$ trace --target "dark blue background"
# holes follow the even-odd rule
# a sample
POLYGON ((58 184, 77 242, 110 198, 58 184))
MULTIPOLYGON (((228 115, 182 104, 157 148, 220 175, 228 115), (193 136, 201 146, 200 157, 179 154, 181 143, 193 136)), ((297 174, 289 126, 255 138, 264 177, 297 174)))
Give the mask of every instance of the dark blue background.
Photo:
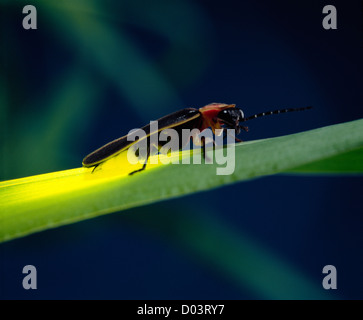
MULTIPOLYGON (((125 1, 98 1, 68 8, 72 15, 66 15, 55 5, 34 1, 38 11, 38 29, 26 31, 21 27, 23 2, 1 3, 3 69, 0 80, 7 93, 6 105, 2 103, 2 162, 0 178, 4 180, 80 166, 83 156, 105 143, 151 120, 185 107, 200 107, 211 102, 235 103, 248 115, 276 108, 314 106, 312 111, 260 119, 249 123, 250 132, 242 134, 245 141, 288 134, 362 118, 363 9, 361 1, 224 1, 125 1), (324 30, 322 8, 328 4, 336 5, 338 13, 338 30, 324 30)), ((321 298, 363 299, 363 233, 362 176, 293 176, 277 175, 109 215, 29 236, 0 245, 0 298, 5 299, 104 299, 197 299, 321 298), (269 261, 279 261, 316 288, 317 296, 309 296, 294 283, 266 281, 259 287, 238 278, 236 273, 198 248, 198 228, 207 229, 215 242, 235 238, 235 271, 243 257, 256 277, 270 270, 269 261), (338 269, 338 290, 327 293, 321 286, 323 266, 333 264, 338 269), (38 290, 27 291, 22 288, 22 268, 28 264, 36 265, 38 272, 38 290), (240 242, 264 256, 263 260, 255 260, 238 248, 240 242), (185 241, 195 220, 196 233, 191 244, 185 241), (294 296, 282 296, 278 287, 289 287, 294 296)))

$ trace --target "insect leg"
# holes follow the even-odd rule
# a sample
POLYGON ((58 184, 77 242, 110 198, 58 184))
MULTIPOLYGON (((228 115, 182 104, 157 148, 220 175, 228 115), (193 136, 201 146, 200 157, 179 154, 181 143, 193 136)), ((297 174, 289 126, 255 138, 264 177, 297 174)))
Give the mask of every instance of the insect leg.
POLYGON ((236 137, 233 138, 235 138, 235 142, 242 142, 244 141, 236 137))
POLYGON ((100 164, 100 163, 96 165, 95 165, 91 173, 93 173, 95 170, 100 164))
POLYGON ((205 161, 206 156, 205 145, 205 137, 201 137, 202 147, 202 152, 203 158, 205 161))
POLYGON ((131 175, 132 175, 138 172, 140 172, 144 170, 145 170, 148 160, 150 156, 150 147, 147 147, 147 156, 142 168, 134 171, 128 174, 131 175))
MULTIPOLYGON (((225 143, 225 139, 227 138, 227 135, 232 136, 228 133, 227 129, 224 128, 223 133, 223 140, 225 143)), ((234 137, 236 143, 237 142, 242 142, 244 141, 236 137, 234 137)), ((245 128, 244 130, 246 131, 245 128)))
POLYGON ((239 126, 240 128, 246 132, 250 131, 249 130, 249 128, 245 126, 239 126))
MULTIPOLYGON (((206 146, 205 137, 203 136, 201 137, 202 149, 202 153, 204 161, 210 162, 212 161, 206 154, 206 146)), ((216 146, 215 140, 213 138, 213 146, 216 146)))

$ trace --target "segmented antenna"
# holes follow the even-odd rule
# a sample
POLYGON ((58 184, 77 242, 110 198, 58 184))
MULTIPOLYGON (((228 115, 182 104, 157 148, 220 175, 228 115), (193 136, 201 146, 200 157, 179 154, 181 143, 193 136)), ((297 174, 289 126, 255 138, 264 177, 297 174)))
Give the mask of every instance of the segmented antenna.
POLYGON ((244 122, 250 120, 260 117, 276 114, 285 113, 289 112, 302 111, 307 110, 312 108, 312 106, 307 106, 309 107, 296 108, 292 108, 277 110, 266 112, 261 113, 250 116, 246 118, 241 119, 240 122, 244 122))

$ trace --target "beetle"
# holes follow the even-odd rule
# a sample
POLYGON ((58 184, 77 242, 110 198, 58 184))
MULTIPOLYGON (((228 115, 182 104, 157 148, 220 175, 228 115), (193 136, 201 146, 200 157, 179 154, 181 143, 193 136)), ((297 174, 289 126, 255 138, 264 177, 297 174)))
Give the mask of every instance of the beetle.
MULTIPOLYGON (((141 128, 146 134, 145 138, 149 141, 151 136, 155 134, 160 135, 162 130, 167 129, 175 129, 181 138, 182 129, 197 129, 201 132, 210 127, 215 135, 215 129, 223 129, 222 134, 226 134, 226 129, 234 129, 237 136, 243 130, 247 132, 249 128, 240 124, 259 117, 276 114, 306 110, 312 107, 293 108, 283 109, 265 112, 246 117, 241 109, 236 108, 235 104, 212 103, 198 109, 194 108, 188 108, 177 111, 161 118, 157 120, 158 124, 158 130, 154 132, 150 132, 150 124, 141 128)), ((127 141, 127 135, 110 142, 91 153, 84 158, 82 163, 85 168, 94 167, 93 172, 97 166, 111 158, 128 149, 138 141, 127 141)), ((141 169, 133 171, 129 175, 145 170, 151 151, 148 146, 146 159, 141 169)), ((166 143, 157 139, 159 145, 154 147, 159 148, 166 143)), ((205 140, 201 140, 202 147, 205 148, 205 140)), ((238 142, 243 141, 235 137, 238 142)), ((180 150, 184 146, 180 144, 180 150)))

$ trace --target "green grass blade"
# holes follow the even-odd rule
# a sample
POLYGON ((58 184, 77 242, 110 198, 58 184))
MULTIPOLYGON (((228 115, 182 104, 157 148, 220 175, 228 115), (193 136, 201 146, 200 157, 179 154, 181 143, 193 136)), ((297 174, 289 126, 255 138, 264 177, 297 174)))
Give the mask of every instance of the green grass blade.
POLYGON ((310 174, 363 174, 363 148, 358 148, 358 149, 348 152, 337 155, 333 157, 301 166, 293 169, 288 172, 295 173, 310 174))
POLYGON ((216 175, 217 164, 201 165, 151 165, 145 172, 131 176, 126 173, 136 170, 127 163, 125 153, 108 161, 92 174, 92 169, 80 168, 14 180, 0 182, 0 241, 5 241, 46 229, 154 202, 241 181, 282 172, 291 171, 295 168, 340 156, 345 156, 346 168, 358 161, 356 157, 363 154, 359 151, 363 146, 363 120, 350 122, 277 138, 242 143, 236 146, 236 167, 233 174, 224 176, 216 175), (350 162, 352 154, 356 160, 350 162))

